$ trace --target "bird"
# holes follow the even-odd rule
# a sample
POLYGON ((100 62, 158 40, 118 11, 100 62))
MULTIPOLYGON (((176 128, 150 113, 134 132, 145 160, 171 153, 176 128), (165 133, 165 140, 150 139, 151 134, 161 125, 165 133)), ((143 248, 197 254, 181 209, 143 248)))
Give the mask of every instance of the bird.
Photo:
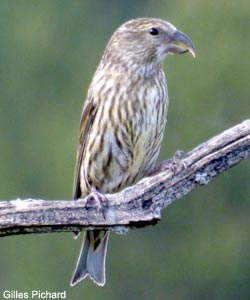
MULTIPOLYGON (((195 58, 195 48, 190 38, 169 22, 161 19, 151 18, 138 18, 127 21, 116 30, 110 39, 104 51, 103 55, 91 82, 83 108, 81 118, 74 180, 73 195, 74 200, 85 197, 92 192, 100 194, 119 192, 126 187, 133 185, 155 168, 165 129, 169 101, 166 79, 163 69, 163 64, 167 54, 179 54, 188 52, 195 58)), ((109 230, 84 231, 83 243, 70 285, 73 286, 87 277, 99 286, 103 286, 106 280, 105 269, 107 248, 109 236, 109 230)))

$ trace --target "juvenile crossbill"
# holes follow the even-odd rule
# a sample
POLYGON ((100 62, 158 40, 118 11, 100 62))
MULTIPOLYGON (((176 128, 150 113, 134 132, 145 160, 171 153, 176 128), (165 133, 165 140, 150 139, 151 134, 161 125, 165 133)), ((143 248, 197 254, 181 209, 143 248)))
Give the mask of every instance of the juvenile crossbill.
MULTIPOLYGON (((105 50, 88 91, 87 97, 82 111, 74 186, 74 199, 86 197, 92 190, 101 193, 115 193, 137 182, 155 167, 156 162, 160 149, 164 133, 167 118, 168 102, 168 93, 165 75, 163 69, 163 63, 167 53, 178 54, 188 52, 195 56, 194 46, 188 36, 177 30, 175 26, 163 20, 148 18, 141 18, 128 21, 117 29, 111 38, 105 50)), ((71 283, 72 286, 88 276, 97 284, 101 286, 105 285, 105 263, 109 231, 85 231, 83 245, 71 283)))

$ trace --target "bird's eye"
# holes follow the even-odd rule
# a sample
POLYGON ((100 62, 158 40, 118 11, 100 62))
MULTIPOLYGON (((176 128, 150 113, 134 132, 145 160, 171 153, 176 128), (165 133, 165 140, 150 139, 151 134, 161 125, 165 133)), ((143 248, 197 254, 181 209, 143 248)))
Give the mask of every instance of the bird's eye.
POLYGON ((150 29, 150 34, 156 36, 154 35, 158 35, 159 31, 157 30, 159 29, 153 28, 150 29))

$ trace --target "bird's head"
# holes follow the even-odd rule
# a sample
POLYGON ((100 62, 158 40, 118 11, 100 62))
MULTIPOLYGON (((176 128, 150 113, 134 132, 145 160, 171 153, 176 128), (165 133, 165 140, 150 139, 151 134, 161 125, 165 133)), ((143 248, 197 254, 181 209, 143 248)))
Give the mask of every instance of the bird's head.
POLYGON ((195 57, 195 49, 193 44, 189 37, 182 32, 178 30, 170 23, 161 19, 143 18, 134 19, 127 22, 122 25, 115 31, 108 44, 104 53, 103 59, 115 65, 127 67, 129 69, 133 67, 133 71, 136 67, 141 67, 149 65, 152 67, 162 66, 165 57, 168 53, 177 54, 189 52, 195 57))

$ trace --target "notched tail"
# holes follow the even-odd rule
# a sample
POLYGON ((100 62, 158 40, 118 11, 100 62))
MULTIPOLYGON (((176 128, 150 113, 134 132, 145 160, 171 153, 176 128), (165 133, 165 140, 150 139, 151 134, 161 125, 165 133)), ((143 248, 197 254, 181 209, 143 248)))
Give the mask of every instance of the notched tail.
POLYGON ((106 280, 105 271, 105 266, 107 247, 109 235, 109 231, 86 231, 84 235, 83 241, 80 253, 74 273, 70 284, 73 286, 79 282, 83 280, 88 276, 99 286, 104 286, 106 280))

